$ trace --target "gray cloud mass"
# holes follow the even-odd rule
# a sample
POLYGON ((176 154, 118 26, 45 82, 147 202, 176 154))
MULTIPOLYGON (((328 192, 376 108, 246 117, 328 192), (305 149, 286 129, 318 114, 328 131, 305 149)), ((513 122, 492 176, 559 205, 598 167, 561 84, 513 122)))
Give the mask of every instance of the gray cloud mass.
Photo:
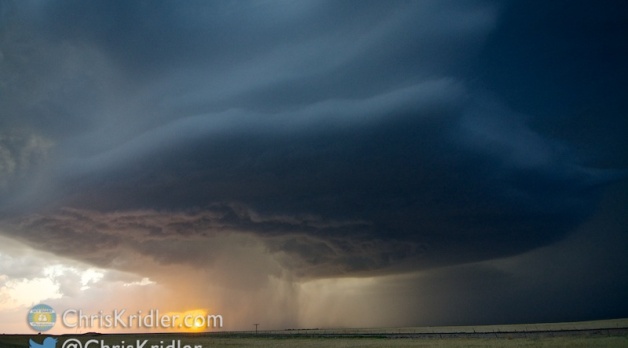
MULTIPOLYGON (((591 217, 626 214, 617 204, 600 204, 602 196, 625 194, 626 172, 626 46, 622 35, 628 20, 623 2, 542 4, 538 2, 440 1, 311 1, 288 2, 0 1, 0 214, 1 233, 37 248, 102 267, 159 276, 158 268, 178 265, 205 270, 208 279, 219 266, 233 271, 222 278, 225 287, 244 288, 278 279, 296 283, 346 277, 383 277, 366 298, 400 292, 416 307, 436 314, 435 306, 411 299, 415 291, 427 294, 438 304, 460 295, 458 318, 445 310, 434 322, 457 323, 584 319, 626 315, 628 309, 611 306, 627 283, 625 270, 618 266, 599 282, 618 279, 598 313, 589 307, 568 312, 562 301, 542 315, 530 310, 524 292, 556 300, 556 294, 542 294, 540 282, 556 283, 544 270, 533 286, 521 283, 542 266, 521 266, 528 258, 544 265, 563 250, 573 253, 605 222, 591 217), (481 285, 492 282, 504 297, 481 314, 476 311, 497 295, 481 285), (521 315, 505 315, 499 311, 510 303, 521 315), (257 264, 257 273, 246 270, 257 264)), ((583 274, 608 264, 596 246, 595 260, 582 266, 583 274)), ((625 240, 626 228, 614 225, 601 240, 625 240)), ((402 326, 429 322, 411 313, 391 322, 402 326)), ((574 285, 574 270, 562 269, 566 284, 574 285)), ((293 325, 297 314, 276 321, 278 325, 293 325)), ((277 302, 290 309, 299 301, 277 302)), ((579 257, 590 259, 585 246, 579 257)))

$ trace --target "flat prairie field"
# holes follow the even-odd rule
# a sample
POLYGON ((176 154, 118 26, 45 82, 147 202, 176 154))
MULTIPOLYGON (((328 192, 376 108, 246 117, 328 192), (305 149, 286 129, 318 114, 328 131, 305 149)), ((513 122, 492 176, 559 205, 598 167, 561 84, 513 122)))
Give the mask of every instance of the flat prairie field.
MULTIPOLYGON (((628 347, 628 319, 585 322, 513 325, 387 328, 351 329, 305 329, 247 332, 160 333, 106 334, 89 333, 80 335, 65 335, 53 336, 57 341, 55 345, 36 346, 32 348, 154 348, 257 347, 261 348, 282 347, 431 347, 628 347)), ((29 347, 29 338, 40 345, 48 335, 8 335, 0 335, 0 348, 29 347)))

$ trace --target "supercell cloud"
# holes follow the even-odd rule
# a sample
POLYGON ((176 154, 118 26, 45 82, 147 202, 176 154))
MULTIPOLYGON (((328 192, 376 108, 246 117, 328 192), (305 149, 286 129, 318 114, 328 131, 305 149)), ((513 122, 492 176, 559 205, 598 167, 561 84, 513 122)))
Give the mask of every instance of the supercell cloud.
POLYGON ((596 319, 628 315, 622 295, 628 288, 625 211, 628 125, 626 97, 626 11, 623 2, 568 2, 417 1, 273 2, 1 1, 0 14, 0 232, 10 243, 0 249, 1 292, 5 314, 21 305, 12 292, 20 282, 48 279, 56 291, 35 300, 88 306, 95 297, 124 288, 125 303, 151 292, 145 306, 219 308, 234 329, 249 327, 250 317, 264 316, 267 327, 411 325, 596 319), (66 266, 43 272, 33 265, 40 252, 47 252, 66 266), (591 290, 598 294, 595 304, 580 304, 591 290), (30 259, 14 250, 29 250, 30 259))

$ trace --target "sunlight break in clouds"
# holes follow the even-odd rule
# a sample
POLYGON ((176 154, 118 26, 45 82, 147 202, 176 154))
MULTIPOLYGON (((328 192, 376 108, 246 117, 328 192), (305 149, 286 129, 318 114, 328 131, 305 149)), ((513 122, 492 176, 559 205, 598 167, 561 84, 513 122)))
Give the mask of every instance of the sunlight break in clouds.
MULTIPOLYGON (((99 295, 99 290, 106 289, 115 293, 123 294, 122 288, 134 288, 130 291, 126 291, 127 295, 137 296, 145 292, 141 287, 155 285, 147 278, 142 278, 129 274, 97 268, 77 261, 54 255, 48 252, 35 250, 17 241, 0 236, 0 322, 4 332, 28 332, 25 319, 28 309, 37 303, 46 303, 53 306, 57 311, 83 306, 87 309, 93 306, 110 306, 102 302, 107 299, 99 295), (24 320, 16 321, 15 316, 18 312, 24 320)), ((68 332, 59 323, 51 332, 56 333, 68 332)), ((120 305, 127 303, 129 299, 120 298, 120 305)))

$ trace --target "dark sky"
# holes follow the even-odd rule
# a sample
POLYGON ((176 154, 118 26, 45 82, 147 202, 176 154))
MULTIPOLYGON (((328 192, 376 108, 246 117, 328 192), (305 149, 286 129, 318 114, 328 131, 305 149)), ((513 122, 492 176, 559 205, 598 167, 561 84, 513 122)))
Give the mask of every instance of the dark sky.
MULTIPOLYGON (((0 248, 0 277, 1 313, 9 310, 11 284, 38 280, 42 271, 34 267, 15 272, 26 258, 7 245, 39 251, 107 273, 126 272, 152 285, 186 293, 185 307, 218 307, 234 328, 249 326, 250 317, 265 315, 269 327, 439 325, 585 320, 628 316, 628 97, 628 7, 624 1, 232 1, 0 1, 0 234, 12 242, 0 248), (252 295, 256 305, 237 300, 252 295), (209 295, 194 290, 212 285, 209 295)), ((105 292, 107 276, 92 288, 64 293, 70 270, 50 278, 60 291, 47 302, 89 304, 97 290, 105 292)), ((172 298, 155 296, 150 305, 172 305, 172 298)))

